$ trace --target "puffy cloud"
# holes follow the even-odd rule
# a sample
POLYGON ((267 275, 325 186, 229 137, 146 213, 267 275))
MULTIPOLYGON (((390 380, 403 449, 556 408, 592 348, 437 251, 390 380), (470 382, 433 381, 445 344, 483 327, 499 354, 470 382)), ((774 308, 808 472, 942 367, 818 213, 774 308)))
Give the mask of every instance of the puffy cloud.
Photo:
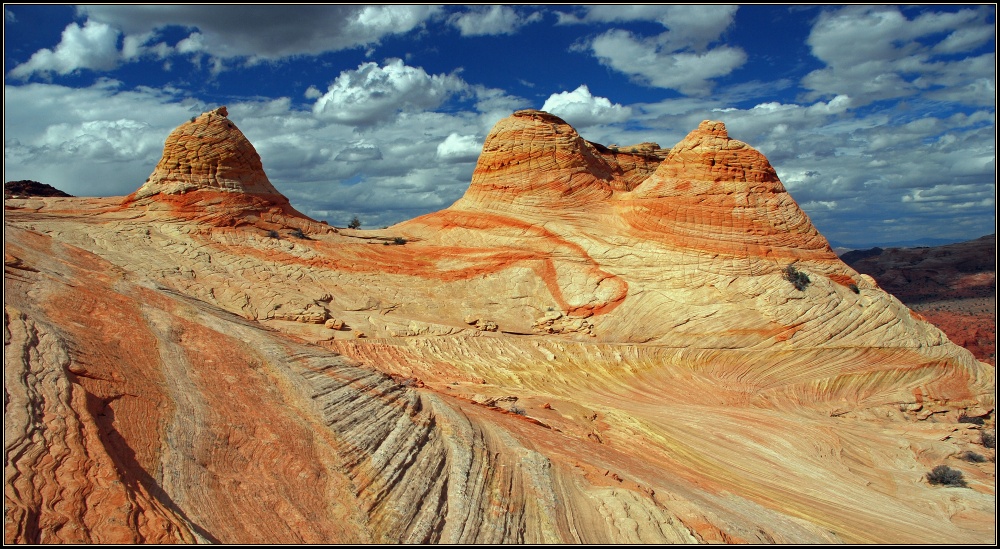
POLYGON ((430 75, 420 68, 407 66, 398 58, 387 62, 383 68, 372 62, 361 64, 357 70, 342 72, 330 86, 327 92, 315 102, 313 110, 317 117, 344 124, 367 126, 393 118, 400 112, 433 109, 439 106, 451 96, 468 90, 468 85, 455 75, 430 75))
POLYGON ((35 74, 53 73, 66 74, 82 69, 103 70, 115 69, 121 62, 131 62, 146 56, 162 59, 175 54, 195 55, 195 61, 200 63, 200 55, 209 55, 211 71, 218 73, 224 68, 226 59, 243 58, 252 63, 298 55, 312 55, 377 44, 386 36, 410 32, 441 12, 440 6, 353 5, 297 6, 294 10, 281 6, 186 5, 176 6, 98 5, 78 7, 78 14, 87 18, 83 26, 73 23, 67 26, 58 45, 35 52, 29 60, 10 71, 12 77, 23 79, 35 74), (172 46, 158 39, 163 30, 172 27, 179 27, 192 30, 189 35, 172 46), (120 51, 117 43, 120 36, 124 38, 120 51))
POLYGON ((498 35, 507 34, 514 34, 518 29, 527 24, 539 21, 543 18, 541 12, 534 12, 525 17, 514 8, 509 6, 494 5, 474 7, 465 12, 453 14, 448 20, 459 30, 462 36, 498 35))
POLYGON ((457 133, 450 133, 447 138, 437 146, 437 159, 447 162, 467 162, 477 160, 482 151, 483 143, 474 135, 461 135, 457 133))
POLYGON ((162 152, 163 142, 170 130, 194 114, 208 110, 209 106, 196 101, 180 99, 172 90, 137 89, 123 92, 115 81, 101 81, 91 87, 80 89, 48 84, 32 84, 20 86, 5 86, 5 177, 9 179, 32 179, 48 183, 71 194, 83 196, 124 195, 134 191, 152 171, 162 152))
POLYGON ((116 67, 121 57, 117 47, 119 31, 111 26, 100 22, 87 21, 82 28, 74 22, 67 26, 62 34, 61 40, 54 50, 44 49, 35 52, 29 60, 11 70, 9 74, 13 77, 23 79, 35 73, 56 73, 65 75, 82 69, 107 70, 116 67))
POLYGON ((150 45, 148 44, 156 38, 156 34, 151 32, 135 35, 128 35, 124 36, 121 54, 123 61, 134 61, 144 56, 150 56, 162 60, 178 51, 164 42, 160 42, 150 45))
POLYGON ((608 98, 593 96, 586 85, 582 85, 572 92, 564 92, 552 94, 544 103, 542 110, 557 115, 576 128, 581 128, 601 124, 611 124, 628 120, 632 114, 632 110, 619 104, 612 104, 608 98))
POLYGON ((583 8, 584 14, 560 13, 560 23, 607 23, 641 21, 655 21, 669 30, 653 37, 642 37, 621 29, 611 29, 575 48, 591 52, 604 65, 628 75, 641 84, 676 90, 689 95, 704 94, 711 89, 711 79, 729 74, 747 60, 743 49, 727 46, 711 47, 733 23, 737 6, 706 6, 674 5, 670 6, 595 6, 583 8))
POLYGON ((314 86, 309 86, 304 93, 304 97, 311 99, 317 99, 322 97, 323 93, 319 89, 314 86))
POLYGON ((729 74, 746 61, 746 54, 739 48, 722 46, 702 51, 681 51, 668 32, 653 38, 637 38, 630 32, 616 29, 601 34, 589 43, 589 49, 603 64, 628 75, 638 82, 646 85, 675 90, 688 95, 705 94, 711 89, 711 79, 729 74))
POLYGON ((960 91, 974 85, 983 92, 990 88, 984 74, 995 74, 995 55, 987 54, 955 59, 955 55, 964 53, 984 44, 995 35, 994 24, 988 21, 987 12, 977 9, 966 9, 948 13, 927 13, 908 19, 898 8, 890 6, 849 7, 825 12, 817 19, 807 41, 814 55, 825 63, 826 67, 812 72, 802 79, 803 85, 813 91, 809 99, 831 94, 845 94, 851 96, 858 107, 876 101, 912 96, 925 91, 932 91, 966 104, 984 105, 984 98, 978 94, 965 94, 960 91))
POLYGON ((583 14, 559 13, 559 22, 563 24, 586 23, 608 23, 642 21, 655 21, 671 31, 663 38, 664 43, 678 49, 689 47, 699 50, 706 48, 709 43, 715 41, 732 24, 738 7, 718 5, 600 5, 583 7, 583 14))

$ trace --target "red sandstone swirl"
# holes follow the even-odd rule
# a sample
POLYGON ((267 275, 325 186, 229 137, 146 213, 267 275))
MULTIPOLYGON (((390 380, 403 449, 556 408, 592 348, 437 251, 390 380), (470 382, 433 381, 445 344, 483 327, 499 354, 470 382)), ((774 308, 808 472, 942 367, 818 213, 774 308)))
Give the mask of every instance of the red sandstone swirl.
POLYGON ((269 185, 244 138, 217 113, 204 115, 171 135, 155 179, 115 210, 121 199, 9 199, 5 205, 5 542, 444 543, 671 543, 696 541, 782 543, 983 543, 995 539, 995 471, 989 462, 963 461, 960 452, 983 451, 978 425, 959 422, 962 416, 994 421, 995 369, 978 362, 872 282, 839 263, 758 152, 727 137, 720 123, 705 123, 661 161, 657 146, 623 154, 585 141, 563 122, 545 113, 522 111, 496 125, 467 196, 452 207, 382 231, 324 232, 294 212, 269 185), (923 475, 940 462, 964 470, 970 488, 932 487, 923 475), (802 291, 783 279, 780 268, 793 262, 812 277, 802 291), (306 314, 343 320, 351 332, 293 320, 306 314), (197 145, 215 131, 225 154, 197 145), (291 225, 315 231, 311 239, 291 238, 291 225), (470 317, 500 326, 496 332, 480 331, 470 317), (406 246, 370 245, 399 236, 406 246))

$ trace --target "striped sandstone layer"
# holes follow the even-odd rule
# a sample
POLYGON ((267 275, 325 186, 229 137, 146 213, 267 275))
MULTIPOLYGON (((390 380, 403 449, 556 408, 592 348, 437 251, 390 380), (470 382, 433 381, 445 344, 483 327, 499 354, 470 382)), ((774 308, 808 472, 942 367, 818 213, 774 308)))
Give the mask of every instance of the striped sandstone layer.
MULTIPOLYGON (((335 230, 301 216, 262 185, 224 187, 208 175, 179 182, 185 192, 138 192, 127 199, 32 198, 5 202, 5 542, 592 543, 989 543, 996 537, 994 466, 960 459, 968 450, 996 459, 979 437, 994 425, 994 373, 871 281, 838 261, 760 154, 708 121, 667 153, 652 145, 627 154, 587 142, 556 116, 524 110, 499 123, 490 135, 467 196, 446 210, 379 231, 335 230), (967 488, 930 486, 924 474, 942 462, 964 472, 967 488), (791 263, 812 280, 799 291, 782 274, 791 263)), ((238 181, 267 181, 262 168, 238 181)))

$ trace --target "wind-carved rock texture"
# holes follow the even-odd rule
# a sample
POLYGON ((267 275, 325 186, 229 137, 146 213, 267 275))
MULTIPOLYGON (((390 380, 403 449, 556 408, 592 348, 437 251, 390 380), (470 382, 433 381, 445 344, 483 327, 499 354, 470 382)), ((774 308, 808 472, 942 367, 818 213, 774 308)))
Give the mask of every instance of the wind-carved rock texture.
POLYGON ((255 225, 272 230, 300 230, 304 234, 325 233, 333 230, 307 218, 292 207, 286 197, 276 190, 267 177, 259 155, 251 143, 229 118, 225 106, 195 117, 178 127, 167 137, 161 159, 146 182, 122 202, 122 208, 132 211, 143 211, 161 219, 167 211, 171 217, 217 226, 255 225))
POLYGON ((215 111, 207 112, 178 127, 167 137, 162 158, 146 182, 136 193, 137 198, 158 194, 181 194, 188 191, 210 189, 284 199, 267 178, 259 154, 238 128, 229 120, 226 107, 221 107, 215 111))
POLYGON ((995 451, 981 446, 981 430, 994 428, 994 372, 875 284, 838 260, 760 153, 728 136, 722 123, 706 121, 676 146, 607 147, 586 141, 564 121, 541 111, 520 111, 498 123, 487 139, 468 193, 451 207, 380 231, 338 231, 300 215, 270 184, 252 148, 222 112, 214 111, 183 125, 168 138, 163 159, 146 185, 126 199, 27 198, 5 200, 5 542, 442 543, 837 543, 990 543, 995 537, 995 451), (933 487, 924 474, 943 462, 964 472, 969 488, 933 487), (789 264, 811 279, 801 291, 784 277, 789 264), (970 450, 988 457, 984 464, 959 458, 970 450))
POLYGON ((874 249, 851 251, 841 258, 859 272, 872 276, 885 289, 897 297, 906 305, 943 330, 952 341, 970 350, 978 359, 995 365, 996 322, 996 237, 994 233, 970 241, 933 247, 874 249))

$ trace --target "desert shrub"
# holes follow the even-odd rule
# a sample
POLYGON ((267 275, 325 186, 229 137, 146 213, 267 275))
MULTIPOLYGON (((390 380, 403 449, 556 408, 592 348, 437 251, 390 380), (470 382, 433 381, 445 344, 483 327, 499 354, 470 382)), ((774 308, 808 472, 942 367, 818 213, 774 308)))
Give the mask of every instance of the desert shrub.
POLYGON ((408 242, 405 238, 399 237, 395 237, 393 240, 393 244, 398 245, 404 245, 408 242))
POLYGON ((995 433, 990 431, 983 431, 981 434, 981 441, 982 445, 986 448, 995 449, 995 433))
POLYGON ((358 229, 361 227, 361 223, 360 219, 356 216, 354 216, 348 225, 348 228, 353 229, 358 229))
POLYGON ((275 230, 268 230, 268 235, 270 238, 277 239, 279 238, 279 233, 275 230))
POLYGON ((292 236, 296 237, 296 238, 309 240, 309 238, 301 229, 297 228, 291 232, 292 236))
POLYGON ((510 412, 517 415, 525 416, 526 414, 526 410, 520 406, 514 405, 510 407, 510 412))
POLYGON ((927 474, 927 479, 931 484, 951 486, 966 486, 966 483, 960 470, 950 468, 946 465, 939 465, 933 468, 931 472, 927 474))
POLYGON ((972 417, 961 415, 958 420, 959 423, 965 423, 979 425, 983 425, 986 421, 981 417, 972 417))
POLYGON ((982 463, 987 461, 986 457, 978 453, 971 451, 966 451, 958 455, 958 457, 963 460, 975 463, 982 463))
POLYGON ((860 291, 858 286, 856 286, 858 285, 853 283, 849 285, 849 289, 850 289, 856 294, 860 294, 860 291))
POLYGON ((195 122, 197 118, 196 116, 192 116, 190 119, 190 122, 193 123, 195 122))
POLYGON ((793 284, 797 290, 803 291, 811 282, 807 274, 797 269, 793 266, 789 264, 784 271, 784 278, 793 284))

